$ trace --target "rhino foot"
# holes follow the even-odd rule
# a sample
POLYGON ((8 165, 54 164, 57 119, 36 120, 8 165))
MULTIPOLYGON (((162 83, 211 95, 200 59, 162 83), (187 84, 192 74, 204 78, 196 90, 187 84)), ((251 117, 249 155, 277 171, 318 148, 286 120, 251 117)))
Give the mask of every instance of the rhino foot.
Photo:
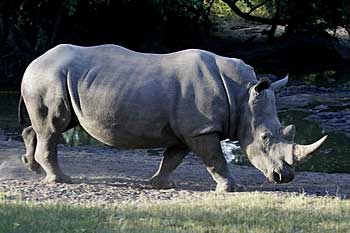
POLYGON ((34 160, 29 160, 26 155, 23 155, 21 158, 22 161, 26 168, 31 171, 36 172, 38 174, 44 174, 44 171, 40 165, 34 160))
POLYGON ((233 192, 234 190, 234 186, 226 183, 222 183, 224 184, 217 184, 215 192, 219 193, 228 192, 233 192))
POLYGON ((234 185, 234 192, 242 192, 247 191, 247 187, 243 185, 239 185, 238 184, 234 185))
POLYGON ((241 192, 246 190, 246 187, 242 185, 239 185, 231 183, 218 183, 216 187, 215 193, 216 192, 220 193, 227 192, 241 192))
POLYGON ((150 181, 151 186, 156 189, 171 189, 175 187, 175 183, 166 179, 163 178, 163 179, 157 176, 153 177, 150 181))
POLYGON ((58 175, 60 176, 54 175, 50 175, 52 176, 46 176, 44 180, 43 179, 43 183, 47 184, 64 183, 72 183, 71 178, 69 176, 65 175, 58 175))

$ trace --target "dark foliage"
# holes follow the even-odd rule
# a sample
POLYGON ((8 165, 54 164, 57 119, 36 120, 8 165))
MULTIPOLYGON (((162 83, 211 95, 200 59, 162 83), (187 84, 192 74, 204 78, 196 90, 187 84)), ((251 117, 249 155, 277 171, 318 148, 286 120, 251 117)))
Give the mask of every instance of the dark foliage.
POLYGON ((350 33, 350 2, 347 0, 269 0, 221 0, 224 2, 238 15, 248 20, 272 25, 271 34, 273 35, 276 25, 287 25, 287 33, 289 34, 304 33, 321 34, 326 30, 334 30, 339 26, 343 27, 350 33), (263 7, 269 14, 261 16, 255 12, 263 7), (238 3, 242 3, 243 2, 245 7, 239 7, 238 3))
MULTIPOLYGON (((25 68, 31 60, 57 44, 62 43, 70 43, 82 45, 93 45, 107 43, 119 44, 135 50, 149 52, 167 52, 190 47, 199 47, 207 37, 209 24, 208 16, 214 0, 90 0, 0 0, 0 86, 18 86, 25 68)), ((314 33, 322 33, 326 30, 335 30, 339 25, 350 31, 350 5, 348 0, 253 0, 221 0, 227 3, 236 14, 249 20, 261 22, 272 25, 270 33, 271 38, 277 25, 287 25, 287 33, 294 34, 302 32, 314 33), (256 11, 264 7, 267 14, 263 15, 256 14, 256 11), (244 10, 236 6, 239 1, 247 6, 244 10)))
POLYGON ((118 0, 114 1, 104 0, 1 0, 0 6, 0 85, 18 85, 25 68, 31 60, 55 45, 61 43, 71 43, 83 45, 93 45, 105 43, 111 43, 118 44, 141 51, 154 52, 165 52, 180 49, 194 43, 191 38, 201 38, 197 35, 205 32, 207 25, 206 9, 202 0, 145 0, 141 1, 133 0, 118 0))

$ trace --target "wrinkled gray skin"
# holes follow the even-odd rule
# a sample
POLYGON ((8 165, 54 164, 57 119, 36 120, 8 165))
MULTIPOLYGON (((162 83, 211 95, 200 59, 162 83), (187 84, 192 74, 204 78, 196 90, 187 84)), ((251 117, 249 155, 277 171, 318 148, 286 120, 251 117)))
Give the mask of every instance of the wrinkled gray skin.
POLYGON ((253 69, 242 61, 237 59, 222 57, 206 51, 192 49, 164 55, 137 53, 115 45, 105 45, 93 47, 81 47, 70 45, 59 45, 33 61, 28 67, 23 78, 21 91, 32 125, 24 129, 23 136, 27 151, 22 159, 29 169, 36 171, 44 170, 46 174, 45 182, 67 182, 70 178, 62 173, 57 160, 57 144, 61 133, 79 124, 89 134, 103 143, 120 148, 145 148, 166 147, 163 159, 158 170, 150 181, 155 188, 166 188, 173 187, 168 175, 178 166, 189 151, 195 152, 203 161, 213 178, 217 183, 217 191, 233 191, 235 186, 221 149, 220 140, 226 139, 237 140, 253 165, 263 172, 268 179, 277 182, 287 182, 293 179, 296 160, 292 141, 294 136, 294 126, 282 127, 277 117, 274 92, 268 80, 258 82, 253 69))

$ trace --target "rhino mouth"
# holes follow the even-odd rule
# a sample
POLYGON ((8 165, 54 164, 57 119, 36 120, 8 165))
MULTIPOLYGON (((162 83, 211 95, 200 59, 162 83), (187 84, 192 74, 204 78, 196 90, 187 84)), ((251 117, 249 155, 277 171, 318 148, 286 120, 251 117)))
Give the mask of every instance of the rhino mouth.
POLYGON ((273 169, 271 173, 268 177, 271 182, 278 183, 278 184, 291 182, 294 179, 295 175, 295 169, 291 166, 288 164, 284 162, 283 166, 281 169, 277 168, 273 169))

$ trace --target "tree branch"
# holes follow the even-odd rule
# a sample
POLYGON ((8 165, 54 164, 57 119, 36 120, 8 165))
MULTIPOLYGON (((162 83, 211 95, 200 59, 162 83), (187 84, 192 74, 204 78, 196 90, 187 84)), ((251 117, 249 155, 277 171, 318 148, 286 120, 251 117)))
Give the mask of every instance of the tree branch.
POLYGON ((266 0, 262 2, 251 8, 249 12, 246 13, 249 14, 250 14, 257 9, 261 7, 268 2, 272 0, 266 0))
POLYGON ((229 6, 234 13, 243 18, 247 20, 261 23, 266 24, 275 25, 273 24, 282 25, 286 25, 287 23, 286 21, 282 19, 270 18, 265 18, 251 15, 247 13, 242 12, 237 6, 236 3, 239 0, 221 0, 229 6))
POLYGON ((210 1, 209 5, 206 10, 206 18, 208 18, 211 10, 211 8, 215 0, 211 0, 211 3, 210 1))

